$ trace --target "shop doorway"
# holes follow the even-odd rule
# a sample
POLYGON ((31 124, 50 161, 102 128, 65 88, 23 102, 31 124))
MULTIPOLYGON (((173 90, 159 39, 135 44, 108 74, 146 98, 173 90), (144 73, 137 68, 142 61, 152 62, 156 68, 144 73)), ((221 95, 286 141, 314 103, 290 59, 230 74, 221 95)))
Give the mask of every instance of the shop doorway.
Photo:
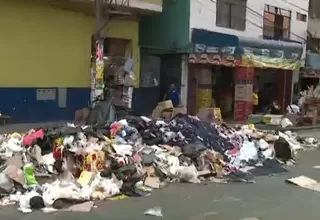
POLYGON ((231 67, 221 66, 217 66, 205 64, 190 64, 189 67, 188 92, 188 113, 193 114, 197 114, 200 108, 208 108, 215 107, 220 108, 221 112, 223 118, 228 120, 233 118, 234 100, 234 75, 235 69, 231 67), (211 91, 211 94, 204 94, 200 95, 199 90, 211 91), (209 104, 208 99, 211 99, 209 104), (209 95, 211 97, 206 97, 209 95))
POLYGON ((215 66, 213 72, 214 70, 213 84, 212 82, 213 88, 213 99, 215 103, 215 106, 221 109, 222 117, 226 120, 231 119, 233 118, 233 114, 234 92, 234 71, 235 69, 231 67, 221 66, 215 66))
POLYGON ((276 100, 277 96, 277 82, 276 84, 277 79, 276 74, 276 70, 270 69, 262 69, 256 68, 255 71, 255 75, 256 75, 254 84, 254 88, 258 88, 259 99, 258 112, 263 113, 268 107, 272 102, 274 100, 276 100))
POLYGON ((292 71, 279 69, 255 69, 256 78, 256 82, 254 83, 254 87, 257 87, 259 91, 259 105, 258 109, 260 113, 264 113, 268 107, 273 101, 277 101, 281 107, 283 112, 292 100, 292 71))

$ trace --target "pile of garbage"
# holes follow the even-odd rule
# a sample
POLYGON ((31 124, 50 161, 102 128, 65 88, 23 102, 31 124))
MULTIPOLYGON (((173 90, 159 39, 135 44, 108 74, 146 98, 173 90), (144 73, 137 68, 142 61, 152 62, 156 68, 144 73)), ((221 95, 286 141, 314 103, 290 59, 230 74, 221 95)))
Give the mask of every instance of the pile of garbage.
MULTIPOLYGON (((295 158, 295 152, 302 147, 295 136, 283 133, 276 134, 257 131, 251 126, 230 127, 226 124, 216 124, 203 121, 193 116, 180 114, 168 121, 154 120, 144 117, 129 116, 125 119, 109 124, 101 124, 94 126, 76 126, 71 124, 55 127, 34 129, 24 134, 14 133, 1 136, 0 157, 1 155, 0 189, 3 205, 14 203, 19 204, 19 210, 26 213, 36 209, 41 209, 46 212, 59 210, 78 211, 90 211, 94 204, 93 200, 123 199, 129 196, 146 196, 154 189, 160 189, 170 182, 176 181, 194 183, 209 181, 225 183, 229 181, 252 182, 255 175, 267 175, 277 172, 287 172, 282 164, 295 158)), ((309 141, 316 143, 316 139, 309 141)))

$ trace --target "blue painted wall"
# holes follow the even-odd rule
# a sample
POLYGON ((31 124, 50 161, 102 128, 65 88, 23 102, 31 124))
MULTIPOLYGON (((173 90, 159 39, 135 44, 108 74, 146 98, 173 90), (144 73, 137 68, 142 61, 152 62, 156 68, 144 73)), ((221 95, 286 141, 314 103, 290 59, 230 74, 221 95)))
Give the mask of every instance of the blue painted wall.
MULTIPOLYGON (((90 88, 67 88, 67 104, 66 108, 59 108, 58 103, 58 99, 54 100, 46 101, 36 101, 36 88, 0 88, 0 98, 1 96, 0 109, 1 113, 12 117, 12 123, 28 123, 49 121, 68 120, 73 120, 75 111, 84 107, 88 105, 88 101, 90 100, 90 88)), ((50 87, 50 89, 56 89, 57 93, 58 93, 58 88, 54 88, 50 87)), ((58 94, 55 96, 58 97, 58 94)))

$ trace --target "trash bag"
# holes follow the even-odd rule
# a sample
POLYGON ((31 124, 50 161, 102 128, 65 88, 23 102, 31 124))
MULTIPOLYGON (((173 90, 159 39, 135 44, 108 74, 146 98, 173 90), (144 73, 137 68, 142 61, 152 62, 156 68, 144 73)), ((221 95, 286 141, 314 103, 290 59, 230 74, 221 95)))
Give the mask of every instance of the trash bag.
POLYGON ((87 125, 92 125, 101 124, 107 122, 111 123, 117 120, 116 117, 116 111, 111 99, 109 100, 101 101, 96 104, 90 111, 86 122, 87 125))
POLYGON ((279 139, 275 141, 274 146, 275 153, 277 158, 285 162, 290 160, 291 158, 292 160, 292 152, 290 146, 290 145, 284 138, 280 137, 279 139))
POLYGON ((185 156, 192 158, 197 158, 200 154, 203 151, 207 149, 202 143, 203 142, 196 140, 198 141, 191 142, 193 143, 188 144, 182 148, 182 151, 185 156))

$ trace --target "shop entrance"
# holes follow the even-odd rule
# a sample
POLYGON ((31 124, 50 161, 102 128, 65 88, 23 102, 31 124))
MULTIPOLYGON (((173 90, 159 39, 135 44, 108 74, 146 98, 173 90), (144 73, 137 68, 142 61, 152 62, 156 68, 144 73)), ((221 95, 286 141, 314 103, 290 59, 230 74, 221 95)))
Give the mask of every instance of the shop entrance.
POLYGON ((190 64, 189 67, 188 97, 188 112, 191 114, 197 114, 200 108, 208 108, 217 107, 221 109, 221 114, 224 119, 232 119, 233 115, 234 91, 234 68, 230 67, 222 66, 217 66, 206 64, 190 64))
POLYGON ((263 113, 273 101, 277 99, 277 83, 276 70, 270 69, 262 69, 256 68, 255 71, 255 78, 254 87, 258 89, 259 99, 258 112, 263 113))
POLYGON ((266 109, 273 101, 277 101, 281 107, 283 111, 291 103, 292 95, 292 71, 279 69, 262 69, 256 68, 255 71, 256 76, 254 86, 258 88, 259 92, 259 110, 262 114, 266 109))
POLYGON ((219 107, 221 110, 222 115, 225 120, 231 119, 233 118, 233 114, 234 92, 234 68, 230 67, 222 66, 215 66, 214 68, 213 83, 213 100, 216 102, 215 106, 219 107))

